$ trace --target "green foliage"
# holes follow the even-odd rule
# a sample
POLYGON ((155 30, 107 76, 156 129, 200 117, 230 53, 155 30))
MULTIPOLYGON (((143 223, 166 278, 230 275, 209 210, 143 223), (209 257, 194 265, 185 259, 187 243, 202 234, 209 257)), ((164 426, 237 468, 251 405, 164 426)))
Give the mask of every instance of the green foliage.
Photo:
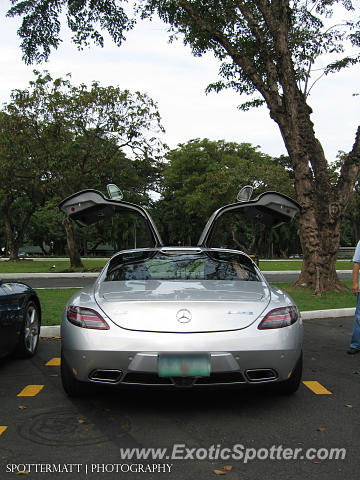
POLYGON ((44 206, 38 208, 33 215, 29 223, 29 226, 26 233, 26 239, 29 244, 39 246, 44 249, 44 253, 49 254, 57 253, 60 254, 64 251, 66 240, 64 230, 61 223, 63 218, 63 216, 57 208, 56 202, 52 200, 46 202, 44 206), (45 246, 51 249, 45 252, 45 246))
MULTIPOLYGON (((145 94, 123 90, 118 87, 103 87, 94 81, 89 89, 86 85, 73 86, 69 79, 53 79, 49 73, 35 71, 35 79, 31 81, 28 89, 13 91, 9 102, 0 113, 0 157, 2 167, 0 173, 0 205, 4 218, 9 212, 8 248, 16 254, 32 214, 47 198, 52 197, 52 208, 64 197, 85 188, 101 189, 108 183, 116 183, 124 190, 127 200, 138 200, 142 194, 144 202, 150 203, 147 190, 158 183, 158 169, 156 157, 161 155, 162 145, 157 136, 163 132, 156 104, 145 94), (11 210, 13 203, 23 198, 25 202, 20 212, 22 219, 11 210), (124 152, 125 147, 133 159, 128 158, 124 152)), ((41 246, 46 242, 52 241, 62 250, 65 238, 54 226, 50 235, 39 225, 48 221, 59 221, 59 216, 50 212, 49 206, 37 212, 28 234, 28 239, 41 246)), ((85 241, 87 235, 76 232, 80 240, 85 241)))
POLYGON ((241 187, 245 185, 252 185, 255 189, 254 195, 270 190, 277 190, 290 196, 294 195, 292 181, 287 171, 269 156, 260 152, 258 148, 246 143, 240 144, 231 142, 194 139, 185 144, 180 144, 178 148, 169 152, 167 156, 168 162, 164 164, 163 169, 164 182, 161 199, 157 202, 154 216, 158 224, 162 224, 162 232, 163 240, 169 244, 196 244, 204 227, 206 222, 213 211, 222 206, 236 201, 236 196, 241 187))
POLYGON ((29 123, 19 115, 15 115, 2 111, 0 117, 0 209, 6 233, 6 240, 7 248, 14 260, 17 256, 18 248, 23 241, 26 229, 31 216, 37 207, 43 203, 45 192, 43 185, 42 178, 44 171, 44 164, 38 161, 34 152, 34 146, 36 142, 30 131, 29 123))
POLYGON ((36 79, 30 83, 30 88, 26 90, 13 90, 12 101, 5 108, 10 115, 25 119, 29 127, 29 135, 33 134, 34 140, 31 149, 31 156, 36 155, 46 167, 43 178, 51 180, 56 192, 64 196, 85 187, 93 186, 92 177, 99 184, 98 175, 108 176, 108 165, 117 162, 120 170, 127 162, 122 151, 126 146, 134 156, 150 158, 160 154, 162 146, 155 135, 163 132, 156 104, 145 94, 138 92, 133 93, 127 90, 122 91, 119 87, 103 87, 94 81, 89 89, 86 85, 73 86, 68 79, 53 79, 48 72, 42 73, 35 71, 36 79))
POLYGON ((102 35, 96 25, 100 24, 100 30, 106 30, 118 46, 125 38, 123 33, 132 27, 133 23, 127 16, 122 7, 117 5, 117 0, 82 0, 78 1, 58 0, 11 0, 13 6, 6 15, 13 17, 19 15, 25 15, 24 21, 18 32, 22 40, 22 46, 26 63, 38 63, 47 59, 52 48, 57 48, 61 42, 60 35, 61 24, 59 18, 64 8, 67 24, 73 33, 73 41, 81 49, 89 44, 89 39, 94 43, 102 46, 104 41, 102 35))

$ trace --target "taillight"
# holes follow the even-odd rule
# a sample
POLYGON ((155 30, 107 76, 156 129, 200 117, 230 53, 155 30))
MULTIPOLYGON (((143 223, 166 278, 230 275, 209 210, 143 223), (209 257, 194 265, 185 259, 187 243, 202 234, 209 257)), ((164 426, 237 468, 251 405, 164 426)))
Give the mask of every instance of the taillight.
POLYGON ((69 306, 67 309, 67 318, 70 323, 79 327, 84 328, 91 329, 108 330, 110 327, 98 312, 89 308, 85 308, 77 306, 69 306))
POLYGON ((258 327, 258 329, 274 329, 286 327, 291 325, 295 323, 298 319, 298 312, 297 308, 293 306, 288 306, 290 307, 285 307, 279 308, 272 310, 267 314, 258 327))

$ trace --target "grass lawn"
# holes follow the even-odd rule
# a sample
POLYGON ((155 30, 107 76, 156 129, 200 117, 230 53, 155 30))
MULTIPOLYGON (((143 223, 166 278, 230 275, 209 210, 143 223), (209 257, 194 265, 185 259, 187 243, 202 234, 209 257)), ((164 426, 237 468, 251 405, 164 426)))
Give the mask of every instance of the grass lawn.
MULTIPOLYGON (((35 261, 29 260, 11 261, 0 261, 0 273, 46 273, 53 272, 57 273, 66 271, 70 271, 70 261, 65 259, 60 261, 35 261), (55 265, 54 269, 51 267, 55 265)), ((107 261, 95 259, 93 260, 84 260, 83 263, 86 270, 96 269, 100 271, 107 261)), ((83 270, 81 269, 77 269, 73 271, 82 272, 83 270)))
MULTIPOLYGON (((259 266, 262 271, 274 271, 297 270, 301 270, 302 264, 301 260, 278 261, 274 261, 260 260, 259 266)), ((353 262, 350 260, 341 260, 336 262, 336 270, 352 270, 353 262)))
POLYGON ((75 288, 73 289, 35 289, 39 297, 41 303, 42 315, 42 325, 45 326, 59 325, 61 322, 62 314, 65 306, 70 297, 76 292, 80 290, 75 288))
MULTIPOLYGON (((276 283, 272 283, 290 294, 301 311, 318 310, 341 308, 348 308, 355 307, 356 302, 351 290, 339 293, 329 292, 325 293, 322 297, 315 297, 310 289, 293 287, 291 283, 276 283)), ((78 289, 50 289, 42 290, 37 290, 41 302, 43 317, 42 325, 59 325, 61 322, 62 313, 66 303, 69 299, 78 289)), ((346 281, 345 284, 351 289, 351 281, 346 281)))
POLYGON ((343 292, 326 292, 320 297, 315 297, 312 290, 308 288, 294 287, 292 283, 282 283, 272 282, 272 284, 277 286, 287 292, 293 299, 297 305, 300 311, 322 310, 340 308, 351 308, 356 306, 356 299, 353 294, 351 289, 352 281, 345 281, 344 283, 350 290, 343 292))

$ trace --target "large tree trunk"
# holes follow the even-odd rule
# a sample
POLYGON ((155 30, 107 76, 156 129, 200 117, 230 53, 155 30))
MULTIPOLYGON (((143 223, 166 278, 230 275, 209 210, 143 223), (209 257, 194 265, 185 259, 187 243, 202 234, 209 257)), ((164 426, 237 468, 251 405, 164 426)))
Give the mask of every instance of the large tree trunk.
POLYGON ((329 176, 328 166, 321 144, 316 138, 312 123, 310 119, 311 110, 306 103, 304 96, 299 91, 285 115, 273 115, 279 126, 293 166, 295 177, 295 188, 297 199, 302 208, 299 223, 299 234, 303 252, 303 262, 301 274, 295 285, 306 284, 314 288, 316 296, 326 290, 333 291, 341 291, 347 288, 339 279, 336 272, 336 263, 337 253, 340 245, 341 221, 354 186, 359 171, 360 155, 360 127, 358 130, 353 148, 345 160, 337 184, 332 183, 329 176))
POLYGON ((65 218, 62 223, 66 232, 67 240, 67 244, 69 255, 71 268, 84 268, 78 247, 76 243, 72 226, 70 218, 65 218))
POLYGON ((319 229, 319 222, 316 217, 315 208, 314 209, 313 217, 316 224, 313 230, 318 232, 319 242, 313 238, 309 229, 303 228, 299 228, 299 233, 303 251, 303 261, 302 270, 299 278, 295 284, 299 286, 308 285, 313 287, 316 295, 320 295, 324 291, 342 291, 346 289, 345 285, 339 280, 336 270, 336 266, 337 254, 340 243, 341 225, 341 219, 338 215, 333 223, 329 222, 319 229))

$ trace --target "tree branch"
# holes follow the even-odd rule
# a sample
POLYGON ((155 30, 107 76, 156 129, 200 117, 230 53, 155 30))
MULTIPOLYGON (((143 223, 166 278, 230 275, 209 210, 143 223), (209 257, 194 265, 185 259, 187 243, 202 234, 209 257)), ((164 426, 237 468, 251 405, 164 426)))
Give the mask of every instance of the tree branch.
POLYGON ((232 44, 225 35, 224 33, 217 29, 210 23, 205 20, 193 7, 189 1, 185 0, 179 0, 180 5, 194 22, 201 27, 217 42, 221 45, 237 66, 238 65, 244 71, 256 88, 263 96, 267 103, 277 109, 281 106, 281 102, 278 94, 276 100, 266 84, 258 73, 256 67, 252 61, 232 44))
POLYGON ((247 23, 250 29, 254 36, 257 40, 264 55, 264 59, 266 64, 268 75, 268 80, 269 86, 274 93, 278 93, 278 85, 276 67, 273 60, 273 56, 270 51, 263 33, 259 27, 258 23, 249 9, 245 7, 244 3, 240 0, 236 0, 237 6, 247 23))

